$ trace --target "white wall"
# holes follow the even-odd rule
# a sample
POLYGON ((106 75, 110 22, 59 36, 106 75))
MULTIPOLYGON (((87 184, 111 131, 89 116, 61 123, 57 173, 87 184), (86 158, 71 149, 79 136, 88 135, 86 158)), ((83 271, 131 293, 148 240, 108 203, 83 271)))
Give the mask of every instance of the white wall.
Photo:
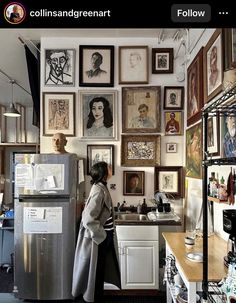
MULTIPOLYGON (((138 201, 143 199, 143 196, 135 197, 131 197, 123 196, 123 170, 145 170, 145 196, 147 199, 153 197, 154 187, 154 167, 121 167, 120 161, 121 149, 121 130, 122 124, 121 109, 122 105, 121 94, 121 85, 118 84, 118 46, 149 45, 149 85, 161 86, 162 100, 161 108, 163 111, 163 100, 164 86, 183 86, 184 82, 179 83, 176 79, 176 74, 183 71, 182 61, 178 58, 174 63, 174 74, 151 74, 151 48, 155 48, 175 47, 175 51, 178 48, 179 42, 174 45, 172 39, 158 44, 157 37, 151 38, 98 38, 84 38, 80 37, 68 38, 64 37, 58 38, 45 38, 41 40, 42 53, 41 54, 41 92, 76 92, 76 137, 67 137, 68 141, 67 148, 68 152, 77 153, 82 158, 86 159, 87 148, 87 144, 115 144, 115 174, 109 182, 116 184, 116 190, 111 192, 114 203, 120 202, 125 199, 129 204, 137 205, 138 201), (78 90, 104 90, 104 88, 90 88, 86 87, 80 88, 78 84, 79 68, 79 45, 115 45, 115 67, 114 88, 105 88, 106 90, 118 90, 118 111, 117 115, 118 123, 118 141, 87 141, 81 140, 78 136, 81 125, 80 117, 79 113, 80 109, 80 102, 78 96, 78 90), (62 48, 72 48, 76 49, 76 72, 75 87, 65 87, 61 88, 49 87, 44 87, 44 49, 62 48)), ((184 143, 183 136, 161 136, 161 165, 167 165, 182 166, 184 159, 184 143), (178 142, 178 150, 176 154, 166 154, 166 142, 178 142)), ((40 144, 42 153, 52 152, 51 137, 43 137, 41 129, 41 140, 40 144)), ((90 178, 86 175, 86 191, 85 196, 87 196, 90 188, 89 182, 90 178)), ((174 203, 181 207, 182 201, 174 203)), ((164 133, 163 120, 162 122, 162 132, 164 133)), ((162 115, 162 121, 165 115, 162 115)))
MULTIPOLYGON (((72 48, 76 49, 76 83, 75 87, 52 88, 48 87, 44 87, 44 52, 42 51, 41 70, 41 92, 48 92, 55 91, 76 92, 76 137, 68 137, 67 151, 76 153, 82 158, 86 159, 86 154, 87 144, 115 144, 115 173, 110 182, 116 184, 116 190, 111 192, 114 203, 119 202, 125 199, 128 203, 136 205, 144 197, 131 197, 123 196, 123 170, 145 170, 145 197, 150 199, 153 195, 154 183, 154 167, 122 167, 120 164, 121 145, 120 147, 121 129, 121 87, 118 83, 118 46, 131 45, 149 45, 149 85, 160 85, 162 93, 162 110, 163 108, 163 98, 164 86, 173 85, 186 86, 187 82, 177 82, 176 75, 184 70, 186 72, 188 67, 202 46, 205 46, 215 29, 191 29, 189 32, 189 38, 190 54, 186 56, 183 46, 180 50, 178 57, 174 63, 174 74, 151 74, 151 48, 154 47, 174 47, 176 52, 179 46, 179 42, 173 44, 173 40, 166 40, 158 45, 157 37, 151 38, 96 38, 87 38, 81 37, 68 38, 64 37, 58 38, 43 38, 41 42, 42 50, 48 48, 72 48), (118 91, 118 111, 117 115, 118 123, 118 141, 85 141, 78 137, 80 127, 81 127, 79 111, 80 111, 79 105, 78 90, 100 89, 98 88, 80 88, 78 84, 78 76, 79 64, 78 59, 79 49, 79 45, 115 45, 115 81, 114 88, 108 88, 109 91, 114 89, 118 91), (185 66, 181 65, 185 61, 185 66)), ((161 136, 161 165, 176 165, 185 166, 185 131, 183 136, 161 136), (166 154, 165 149, 165 142, 178 142, 178 150, 177 154, 166 154)), ((185 210, 187 227, 190 225, 195 226, 200 212, 202 201, 202 180, 190 178, 186 178, 185 186, 186 192, 185 210)), ((221 205, 214 203, 214 213, 215 231, 219 233, 223 238, 227 239, 227 234, 223 232, 222 221, 222 209, 230 207, 227 205, 221 205)), ((44 137, 41 132, 41 152, 52 152, 51 137, 44 137)), ((230 168, 220 167, 220 177, 223 173, 226 180, 230 168)), ((86 176, 86 191, 85 196, 87 196, 90 186, 88 181, 90 177, 86 176)), ((181 209, 182 201, 178 201, 174 203, 181 209)), ((164 132, 163 121, 162 122, 162 132, 164 132)), ((184 129, 186 128, 186 113, 184 129)), ((186 112, 186 101, 185 103, 185 114, 186 112)))

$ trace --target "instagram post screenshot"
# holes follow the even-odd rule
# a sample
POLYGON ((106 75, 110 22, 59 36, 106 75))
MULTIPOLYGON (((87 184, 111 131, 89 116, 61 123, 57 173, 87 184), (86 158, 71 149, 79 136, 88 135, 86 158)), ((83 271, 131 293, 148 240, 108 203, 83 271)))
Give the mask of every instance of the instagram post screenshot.
POLYGON ((236 24, 233 3, 217 3, 211 1, 205 3, 147 2, 71 2, 18 0, 14 1, 0 0, 0 303, 40 302, 118 303, 236 303, 236 24))

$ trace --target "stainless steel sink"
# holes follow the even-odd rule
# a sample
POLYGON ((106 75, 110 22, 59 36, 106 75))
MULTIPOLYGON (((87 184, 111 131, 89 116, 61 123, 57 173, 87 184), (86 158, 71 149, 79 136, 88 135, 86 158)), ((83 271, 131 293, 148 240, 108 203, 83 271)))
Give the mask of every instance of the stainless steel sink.
POLYGON ((123 214, 125 213, 120 214, 122 213, 119 213, 115 214, 115 220, 132 221, 146 221, 148 220, 147 216, 143 214, 129 213, 127 213, 123 214))
POLYGON ((167 213, 163 213, 149 212, 147 215, 148 219, 152 221, 170 221, 168 220, 180 221, 180 217, 173 212, 167 213))

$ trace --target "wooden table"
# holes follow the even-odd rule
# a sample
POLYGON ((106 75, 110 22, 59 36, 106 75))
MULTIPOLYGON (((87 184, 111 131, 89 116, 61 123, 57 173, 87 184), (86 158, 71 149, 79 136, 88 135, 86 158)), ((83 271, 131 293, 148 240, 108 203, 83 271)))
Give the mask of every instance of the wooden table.
MULTIPOLYGON (((163 234, 166 244, 166 257, 170 254, 174 255, 176 260, 176 266, 182 279, 184 282, 188 290, 188 302, 195 303, 196 291, 201 290, 203 274, 203 263, 198 263, 190 261, 186 258, 186 253, 191 252, 202 252, 202 238, 197 238, 194 247, 191 249, 187 249, 185 246, 184 239, 186 235, 185 233, 172 233, 164 232, 163 234)), ((227 273, 224 263, 223 257, 227 254, 227 242, 215 235, 213 235, 208 238, 208 281, 220 281, 227 273)), ((176 303, 174 295, 171 292, 169 285, 167 285, 167 302, 171 303, 172 298, 176 303)))

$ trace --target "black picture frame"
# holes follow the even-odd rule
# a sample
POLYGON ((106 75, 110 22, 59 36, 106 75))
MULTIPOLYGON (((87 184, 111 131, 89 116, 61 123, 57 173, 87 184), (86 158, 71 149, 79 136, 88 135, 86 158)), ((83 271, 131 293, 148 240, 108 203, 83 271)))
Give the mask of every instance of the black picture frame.
POLYGON ((155 74, 162 74, 173 73, 173 64, 174 58, 173 54, 174 52, 173 48, 152 48, 152 73, 155 74))
POLYGON ((182 110, 184 106, 184 87, 182 86, 165 86, 164 89, 164 110, 171 110, 180 109, 182 110))
POLYGON ((220 118, 218 113, 215 117, 215 114, 213 117, 212 115, 208 117, 207 138, 207 148, 209 156, 220 156, 220 118))
POLYGON ((80 45, 79 50, 79 85, 85 87, 114 87, 114 46, 110 45, 99 46, 95 45, 80 45), (97 68, 93 69, 92 64, 96 64, 97 68))
POLYGON ((162 192, 170 194, 177 198, 183 198, 184 194, 183 177, 183 167, 181 166, 156 166, 155 169, 155 192, 162 192))

